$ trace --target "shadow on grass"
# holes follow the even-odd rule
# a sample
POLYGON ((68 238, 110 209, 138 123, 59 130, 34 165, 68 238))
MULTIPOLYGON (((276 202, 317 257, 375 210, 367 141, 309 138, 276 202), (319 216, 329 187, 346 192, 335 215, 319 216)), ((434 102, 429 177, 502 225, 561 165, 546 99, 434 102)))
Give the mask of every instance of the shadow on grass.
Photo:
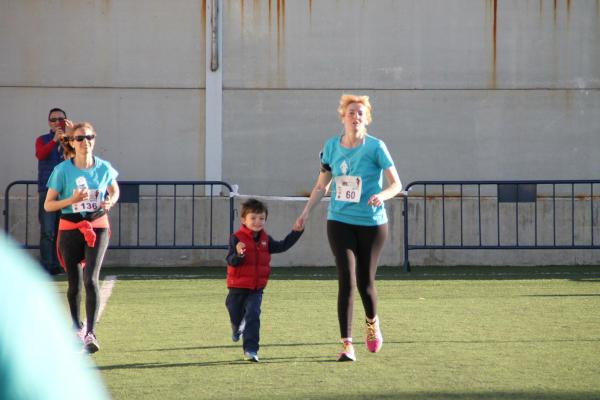
POLYGON ((522 295, 522 297, 600 297, 600 293, 596 294, 552 294, 534 295, 536 294, 528 295, 522 295))
MULTIPOLYGON (((212 346, 197 346, 175 347, 171 348, 151 349, 138 350, 135 352, 151 352, 174 351, 203 350, 225 349, 236 348, 241 348, 241 342, 235 344, 212 346)), ((267 344, 261 343, 261 348, 278 347, 287 347, 320 346, 331 346, 333 342, 327 342, 323 343, 289 343, 267 344)))
MULTIPOLYGON (((424 345, 429 344, 497 344, 520 343, 568 343, 591 342, 600 342, 600 337, 598 338, 585 338, 563 339, 541 339, 501 340, 408 340, 394 341, 386 340, 385 345, 405 345, 420 344, 424 345)), ((206 346, 193 346, 150 349, 129 350, 132 352, 138 353, 147 352, 165 352, 188 351, 216 350, 223 349, 233 349, 240 348, 240 344, 228 344, 230 345, 206 346)), ((318 346, 329 347, 338 345, 334 342, 308 343, 305 342, 289 343, 261 344, 262 349, 282 347, 313 347, 318 346)))
MULTIPOLYGON (((600 282, 600 266, 559 266, 525 267, 510 266, 506 267, 475 266, 413 267, 411 273, 403 273, 401 266, 395 267, 385 266, 378 269, 377 280, 499 280, 548 279, 565 279, 589 282, 600 282)), ((226 274, 226 267, 104 267, 102 271, 102 276, 117 275, 119 280, 127 280, 204 279, 225 280, 226 274)), ((273 267, 270 280, 333 280, 337 279, 335 267, 273 267)), ((53 279, 57 280, 66 280, 66 275, 62 274, 53 279)))
MULTIPOLYGON (((309 395, 303 398, 317 398, 321 400, 336 400, 340 399, 349 400, 365 399, 404 400, 484 400, 500 399, 531 400, 576 400, 599 399, 600 392, 589 391, 573 392, 566 391, 562 392, 554 391, 537 392, 513 391, 496 391, 492 390, 483 392, 435 392, 431 391, 427 392, 406 392, 384 393, 379 392, 375 389, 367 393, 348 393, 336 395, 323 395, 313 396, 309 395)), ((291 397, 294 398, 302 398, 300 397, 291 397)))
MULTIPOLYGON (((246 365, 255 365, 256 363, 240 359, 234 360, 209 361, 199 362, 175 363, 133 363, 98 366, 97 369, 102 370, 136 369, 178 368, 185 367, 200 367, 223 366, 246 365)), ((335 363, 336 361, 330 357, 324 356, 306 356, 304 357, 266 358, 261 359, 259 364, 285 364, 302 362, 303 363, 328 363, 330 362, 335 363)))

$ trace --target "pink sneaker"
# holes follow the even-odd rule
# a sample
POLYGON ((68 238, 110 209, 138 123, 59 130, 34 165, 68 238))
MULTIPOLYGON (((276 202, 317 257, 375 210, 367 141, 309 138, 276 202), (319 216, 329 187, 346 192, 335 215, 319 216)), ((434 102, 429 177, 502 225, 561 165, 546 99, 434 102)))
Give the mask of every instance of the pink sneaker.
POLYGON ((343 342, 343 347, 342 351, 338 356, 337 361, 355 361, 356 359, 354 349, 352 342, 347 340, 343 342))
POLYGON ((86 335, 85 330, 87 329, 84 327, 82 327, 76 332, 78 340, 82 343, 83 343, 86 335))
POLYGON ((372 323, 366 322, 366 338, 365 342, 368 350, 373 353, 379 352, 383 344, 383 337, 379 325, 379 320, 378 318, 372 323))
POLYGON ((81 323, 79 325, 79 329, 76 329, 76 336, 78 340, 78 342, 83 344, 85 336, 86 336, 86 328, 85 324, 81 323))
POLYGON ((92 354, 96 352, 100 349, 99 343, 94 333, 92 332, 88 332, 84 340, 84 348, 86 349, 88 353, 92 354))

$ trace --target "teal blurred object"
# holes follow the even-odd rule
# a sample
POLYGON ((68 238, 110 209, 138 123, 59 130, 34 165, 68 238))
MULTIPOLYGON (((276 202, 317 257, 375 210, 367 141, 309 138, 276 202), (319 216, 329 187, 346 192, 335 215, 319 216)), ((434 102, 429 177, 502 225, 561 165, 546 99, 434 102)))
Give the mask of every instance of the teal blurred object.
POLYGON ((0 235, 0 399, 29 400, 76 399, 97 400, 110 398, 89 356, 81 351, 81 344, 77 345, 75 332, 72 331, 65 311, 49 279, 41 270, 34 260, 2 233, 0 235))

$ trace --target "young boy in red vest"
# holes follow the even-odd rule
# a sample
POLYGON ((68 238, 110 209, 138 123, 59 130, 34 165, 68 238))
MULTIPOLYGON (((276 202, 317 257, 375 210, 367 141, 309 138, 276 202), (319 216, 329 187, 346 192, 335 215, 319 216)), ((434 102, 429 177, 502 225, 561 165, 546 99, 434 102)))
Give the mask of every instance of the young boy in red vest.
POLYGON ((270 273, 270 262, 271 254, 284 252, 293 246, 304 232, 292 230, 283 241, 275 241, 264 229, 268 214, 265 204, 255 199, 249 199, 242 204, 240 229, 231 236, 229 244, 229 249, 227 257, 227 286, 229 290, 225 303, 229 313, 233 333, 232 340, 236 343, 242 336, 244 355, 245 359, 252 362, 258 362, 260 318, 263 290, 267 284, 270 273))

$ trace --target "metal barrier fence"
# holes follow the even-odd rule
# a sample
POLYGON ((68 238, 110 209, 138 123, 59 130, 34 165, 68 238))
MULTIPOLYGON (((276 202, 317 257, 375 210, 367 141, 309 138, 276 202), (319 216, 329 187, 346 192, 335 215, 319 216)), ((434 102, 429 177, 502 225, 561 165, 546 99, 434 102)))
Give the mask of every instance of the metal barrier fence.
POLYGON ((410 272, 409 252, 415 250, 457 249, 464 250, 545 249, 600 249, 600 231, 598 218, 600 198, 596 194, 600 180, 544 180, 492 181, 414 181, 407 186, 404 201, 404 272, 410 272))
MULTIPOLYGON (((219 181, 119 181, 120 191, 120 199, 109 215, 112 233, 109 248, 114 249, 227 249, 229 237, 233 233, 234 213, 234 200, 232 195, 233 189, 228 183, 219 181)), ((39 227, 37 215, 38 205, 37 181, 21 180, 10 183, 5 191, 4 204, 5 232, 26 249, 39 249, 39 227)))

